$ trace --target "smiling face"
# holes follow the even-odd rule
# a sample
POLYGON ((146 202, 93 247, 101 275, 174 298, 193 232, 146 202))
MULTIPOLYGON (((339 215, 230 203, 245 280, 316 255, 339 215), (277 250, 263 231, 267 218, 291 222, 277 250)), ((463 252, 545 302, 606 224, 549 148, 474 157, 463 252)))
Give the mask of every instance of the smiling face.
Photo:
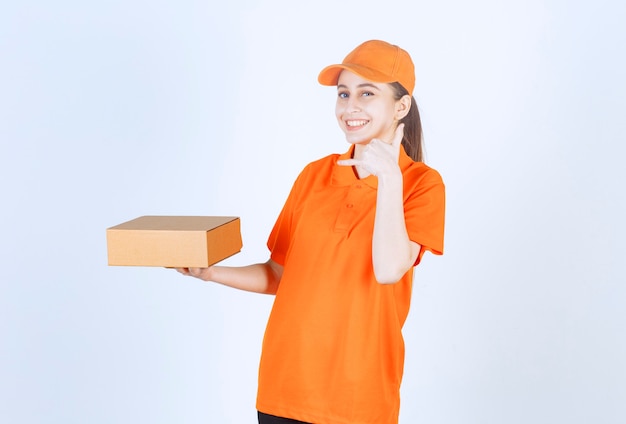
POLYGON ((340 73, 337 86, 338 94, 335 111, 339 126, 346 135, 346 139, 349 143, 363 145, 368 143, 375 138, 390 143, 392 139, 399 120, 405 116, 410 106, 410 97, 408 97, 408 107, 404 98, 395 100, 393 90, 388 83, 377 83, 364 79, 349 71, 345 70, 340 73))

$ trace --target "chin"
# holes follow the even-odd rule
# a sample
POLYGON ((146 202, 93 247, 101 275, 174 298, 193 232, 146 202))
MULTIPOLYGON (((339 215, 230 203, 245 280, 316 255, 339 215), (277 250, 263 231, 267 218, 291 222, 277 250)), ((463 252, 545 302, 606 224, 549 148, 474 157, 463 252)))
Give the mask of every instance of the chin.
POLYGON ((346 141, 351 144, 357 145, 361 144, 362 145, 368 144, 371 140, 371 138, 367 138, 351 136, 352 135, 346 135, 346 141))

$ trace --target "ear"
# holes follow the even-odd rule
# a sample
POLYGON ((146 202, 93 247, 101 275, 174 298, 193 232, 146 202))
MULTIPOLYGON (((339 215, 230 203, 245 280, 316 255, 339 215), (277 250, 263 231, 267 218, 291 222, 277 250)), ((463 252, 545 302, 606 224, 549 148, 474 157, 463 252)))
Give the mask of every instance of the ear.
POLYGON ((412 103, 411 96, 407 94, 403 96, 403 97, 396 101, 395 110, 395 119, 399 121, 405 117, 406 117, 409 112, 412 103))

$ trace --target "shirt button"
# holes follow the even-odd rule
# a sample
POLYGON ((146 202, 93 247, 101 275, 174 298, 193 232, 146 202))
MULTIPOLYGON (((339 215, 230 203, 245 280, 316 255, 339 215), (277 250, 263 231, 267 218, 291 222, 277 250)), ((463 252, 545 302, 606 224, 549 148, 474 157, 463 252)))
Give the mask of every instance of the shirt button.
POLYGON ((357 184, 355 187, 358 189, 362 188, 361 187, 361 184, 357 184))
POLYGON ((349 208, 353 208, 353 204, 350 203, 345 205, 347 206, 345 207, 349 208))

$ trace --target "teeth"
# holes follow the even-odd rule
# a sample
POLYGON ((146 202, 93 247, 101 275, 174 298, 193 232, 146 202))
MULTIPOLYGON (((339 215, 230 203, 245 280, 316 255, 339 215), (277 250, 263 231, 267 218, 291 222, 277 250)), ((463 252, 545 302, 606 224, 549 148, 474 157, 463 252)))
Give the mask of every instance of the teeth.
POLYGON ((366 120, 348 120, 350 121, 346 121, 347 126, 353 127, 356 126, 362 126, 366 124, 367 124, 368 121, 366 120))

